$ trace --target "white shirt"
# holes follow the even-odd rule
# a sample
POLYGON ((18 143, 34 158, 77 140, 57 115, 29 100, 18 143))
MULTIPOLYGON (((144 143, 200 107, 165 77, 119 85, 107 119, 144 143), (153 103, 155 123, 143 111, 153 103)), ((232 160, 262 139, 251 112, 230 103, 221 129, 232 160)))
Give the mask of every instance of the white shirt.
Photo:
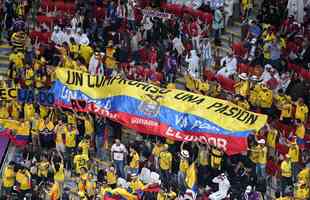
POLYGON ((221 64, 223 66, 225 61, 226 65, 217 72, 217 75, 221 75, 225 77, 228 77, 234 74, 235 72, 236 74, 237 66, 237 59, 235 57, 231 57, 227 56, 223 58, 222 57, 221 64))
POLYGON ((63 43, 65 39, 64 36, 64 34, 61 30, 57 32, 54 31, 53 33, 52 31, 51 40, 52 41, 56 44, 58 45, 62 45, 62 43, 63 43))
POLYGON ((112 156, 113 156, 113 160, 122 161, 124 160, 124 155, 127 151, 126 147, 122 144, 116 145, 118 144, 113 144, 111 148, 112 156))

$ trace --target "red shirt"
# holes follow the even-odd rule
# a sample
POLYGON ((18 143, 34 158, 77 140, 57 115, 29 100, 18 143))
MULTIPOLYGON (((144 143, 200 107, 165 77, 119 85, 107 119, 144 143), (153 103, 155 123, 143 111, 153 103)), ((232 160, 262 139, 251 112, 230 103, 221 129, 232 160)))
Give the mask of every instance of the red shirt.
POLYGON ((157 51, 155 49, 151 49, 150 53, 149 54, 149 62, 150 64, 154 64, 157 63, 157 51))
POLYGON ((196 22, 192 22, 190 25, 190 29, 189 32, 190 30, 190 34, 193 38, 194 37, 198 36, 198 24, 196 22))

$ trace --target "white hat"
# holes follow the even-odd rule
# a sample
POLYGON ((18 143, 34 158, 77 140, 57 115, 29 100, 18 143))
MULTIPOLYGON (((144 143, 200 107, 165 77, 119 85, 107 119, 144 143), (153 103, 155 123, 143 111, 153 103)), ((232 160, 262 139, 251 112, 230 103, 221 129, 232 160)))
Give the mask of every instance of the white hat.
POLYGON ((242 80, 248 80, 247 73, 241 73, 238 77, 242 80))
POLYGON ((246 188, 245 193, 250 193, 252 190, 252 186, 248 185, 246 188))
POLYGON ((88 45, 89 44, 89 40, 85 37, 82 37, 80 41, 80 44, 83 45, 88 45))
POLYGON ((260 139, 259 141, 258 139, 258 144, 265 144, 265 140, 264 139, 260 139))
POLYGON ((186 150, 182 150, 181 152, 181 156, 184 158, 189 158, 189 152, 186 150))
POLYGON ((265 67, 267 69, 272 69, 273 68, 272 65, 268 64, 266 64, 265 67))
POLYGON ((254 81, 258 81, 258 77, 256 75, 252 75, 250 78, 250 80, 254 81))

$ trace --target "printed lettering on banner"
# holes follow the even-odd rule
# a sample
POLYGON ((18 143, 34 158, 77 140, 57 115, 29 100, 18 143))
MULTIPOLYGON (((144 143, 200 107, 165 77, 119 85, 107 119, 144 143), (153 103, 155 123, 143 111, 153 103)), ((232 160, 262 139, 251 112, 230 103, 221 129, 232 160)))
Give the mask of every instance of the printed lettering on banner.
POLYGON ((18 89, 16 88, 0 88, 0 100, 12 100, 17 98, 18 89))

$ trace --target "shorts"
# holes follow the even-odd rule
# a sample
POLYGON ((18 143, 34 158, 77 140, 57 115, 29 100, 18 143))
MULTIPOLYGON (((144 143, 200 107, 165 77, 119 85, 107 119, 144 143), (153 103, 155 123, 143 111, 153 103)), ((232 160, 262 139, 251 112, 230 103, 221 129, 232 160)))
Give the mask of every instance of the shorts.
POLYGON ((58 152, 65 153, 65 148, 64 144, 56 144, 56 149, 58 152))

